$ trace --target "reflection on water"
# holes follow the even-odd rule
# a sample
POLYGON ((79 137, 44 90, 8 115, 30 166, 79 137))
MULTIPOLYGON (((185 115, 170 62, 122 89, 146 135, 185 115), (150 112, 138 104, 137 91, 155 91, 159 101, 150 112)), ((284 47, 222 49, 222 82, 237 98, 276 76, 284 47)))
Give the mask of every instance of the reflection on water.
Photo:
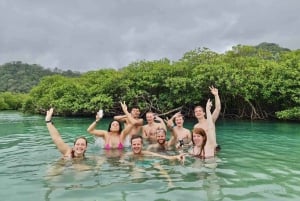
MULTIPOLYGON (((127 158, 120 160, 123 154, 117 150, 107 152, 99 148, 98 144, 94 144, 94 138, 85 131, 91 121, 90 119, 68 118, 55 118, 55 122, 65 141, 71 144, 75 136, 84 135, 88 137, 89 144, 86 161, 78 163, 59 160, 60 155, 52 142, 44 123, 44 116, 26 116, 16 112, 0 112, 0 192, 5 201, 32 200, 128 200, 249 200, 300 200, 300 166, 298 161, 300 153, 299 145, 300 141, 299 124, 267 122, 218 121, 217 126, 218 143, 223 147, 215 162, 206 163, 193 157, 188 157, 182 166, 179 162, 150 157, 142 159, 135 159, 127 158)), ((109 119, 101 128, 106 129, 109 119)), ((188 122, 186 126, 191 128, 192 124, 188 122)))

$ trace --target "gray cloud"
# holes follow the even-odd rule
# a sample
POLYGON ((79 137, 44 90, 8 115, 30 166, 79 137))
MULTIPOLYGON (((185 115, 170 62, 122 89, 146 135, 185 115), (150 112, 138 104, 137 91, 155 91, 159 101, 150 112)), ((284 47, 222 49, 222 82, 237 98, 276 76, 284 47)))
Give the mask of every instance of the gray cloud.
POLYGON ((203 0, 121 0, 116 1, 84 0, 54 0, 50 1, 30 0, 0 0, 0 24, 1 28, 0 37, 0 64, 13 61, 19 61, 38 64, 48 68, 69 69, 79 71, 85 71, 103 68, 120 68, 138 60, 154 60, 167 57, 171 60, 179 60, 184 53, 199 47, 206 47, 217 52, 223 52, 238 44, 256 45, 262 42, 273 42, 290 49, 299 49, 300 45, 299 35, 300 23, 298 12, 300 5, 300 1, 296 0, 281 1, 277 0, 233 0, 221 1, 213 0, 209 1, 203 0))

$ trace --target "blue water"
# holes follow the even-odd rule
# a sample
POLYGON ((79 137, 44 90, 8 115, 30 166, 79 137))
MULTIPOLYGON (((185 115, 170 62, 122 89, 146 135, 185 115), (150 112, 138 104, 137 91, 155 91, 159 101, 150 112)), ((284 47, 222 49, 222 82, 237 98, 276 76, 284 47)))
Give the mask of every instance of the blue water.
MULTIPOLYGON (((88 137, 89 143, 87 154, 89 158, 85 163, 92 168, 86 171, 78 171, 70 165, 59 165, 60 154, 52 142, 46 127, 43 116, 33 116, 15 112, 0 112, 0 193, 2 201, 37 200, 85 200, 168 200, 281 200, 300 200, 300 145, 300 123, 232 121, 217 120, 217 140, 223 149, 217 155, 217 168, 213 169, 205 167, 201 161, 190 158, 186 159, 184 166, 177 162, 170 162, 163 159, 151 158, 144 158, 143 160, 122 162, 118 157, 106 158, 104 151, 94 144, 94 138, 85 131, 93 119, 79 118, 67 118, 55 117, 54 121, 64 140, 71 145, 76 136, 83 135, 88 137), (53 174, 52 170, 58 171, 53 174)), ((107 129, 109 119, 100 122, 99 128, 107 129)), ((191 128, 194 122, 185 122, 185 127, 191 128)))

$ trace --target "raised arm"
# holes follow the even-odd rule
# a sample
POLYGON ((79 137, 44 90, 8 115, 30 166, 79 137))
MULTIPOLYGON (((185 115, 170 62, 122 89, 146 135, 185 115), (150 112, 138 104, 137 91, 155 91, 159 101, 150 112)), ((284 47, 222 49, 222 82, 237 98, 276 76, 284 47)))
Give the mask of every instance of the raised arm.
POLYGON ((169 147, 175 145, 178 140, 178 134, 176 134, 176 130, 175 132, 173 128, 171 128, 170 130, 169 128, 171 135, 171 137, 168 142, 167 142, 169 147))
POLYGON ((173 129, 174 125, 175 127, 174 119, 178 116, 176 115, 181 115, 181 113, 179 112, 175 113, 171 118, 172 119, 169 119, 165 120, 165 121, 167 125, 167 126, 170 130, 173 129))
POLYGON ((99 114, 101 115, 100 117, 98 113, 97 112, 95 121, 91 124, 90 125, 87 130, 87 132, 89 132, 91 134, 96 136, 105 138, 105 137, 107 133, 107 131, 103 130, 99 130, 95 129, 98 122, 102 119, 103 115, 104 114, 99 114))
POLYGON ((71 150, 71 147, 67 144, 65 143, 61 137, 61 136, 56 128, 53 124, 51 119, 52 119, 53 112, 53 108, 51 108, 51 109, 47 111, 45 119, 48 130, 53 141, 57 147, 60 152, 64 155, 68 154, 71 150))
POLYGON ((208 127, 208 133, 206 133, 207 135, 207 143, 208 143, 214 146, 215 148, 217 145, 216 140, 215 125, 213 121, 211 111, 212 103, 210 99, 208 99, 206 106, 206 111, 208 127))
POLYGON ((221 109, 221 103, 220 98, 218 93, 218 89, 213 86, 209 87, 209 88, 211 92, 214 96, 215 102, 215 108, 213 112, 212 117, 213 122, 217 122, 216 121, 219 116, 221 109))
POLYGON ((157 115, 155 113, 154 119, 156 122, 155 123, 159 124, 159 128, 164 128, 162 129, 167 130, 166 124, 165 124, 164 120, 157 115))
POLYGON ((125 138, 129 133, 133 127, 134 125, 135 120, 128 111, 127 106, 125 102, 121 102, 121 106, 123 111, 126 116, 126 117, 128 120, 127 124, 121 134, 121 140, 123 141, 125 138))
POLYGON ((126 122, 127 116, 128 115, 116 115, 118 116, 114 116, 114 120, 116 120, 122 122, 126 122))
MULTIPOLYGON (((135 126, 142 126, 143 124, 143 119, 135 119, 128 111, 127 104, 126 106, 125 100, 124 102, 120 102, 122 109, 124 113, 125 114, 123 118, 126 119, 126 123, 129 124, 131 124, 135 126)), ((120 115, 119 117, 121 117, 120 115)))
POLYGON ((146 127, 149 125, 144 125, 142 128, 142 137, 145 139, 149 139, 149 135, 146 127))

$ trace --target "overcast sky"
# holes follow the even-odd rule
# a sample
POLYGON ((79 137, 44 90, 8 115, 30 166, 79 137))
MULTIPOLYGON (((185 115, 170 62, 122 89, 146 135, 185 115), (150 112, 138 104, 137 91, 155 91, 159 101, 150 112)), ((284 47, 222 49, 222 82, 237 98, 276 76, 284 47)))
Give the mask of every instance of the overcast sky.
POLYGON ((292 50, 300 49, 300 0, 105 0, 0 0, 0 65, 13 61, 20 61, 30 64, 38 64, 46 68, 57 68, 65 70, 69 69, 82 72, 104 68, 112 68, 119 69, 135 61, 144 60, 150 61, 165 58, 176 61, 182 57, 184 53, 200 47, 206 47, 221 54, 239 44, 246 45, 257 45, 262 42, 271 42, 292 50))

